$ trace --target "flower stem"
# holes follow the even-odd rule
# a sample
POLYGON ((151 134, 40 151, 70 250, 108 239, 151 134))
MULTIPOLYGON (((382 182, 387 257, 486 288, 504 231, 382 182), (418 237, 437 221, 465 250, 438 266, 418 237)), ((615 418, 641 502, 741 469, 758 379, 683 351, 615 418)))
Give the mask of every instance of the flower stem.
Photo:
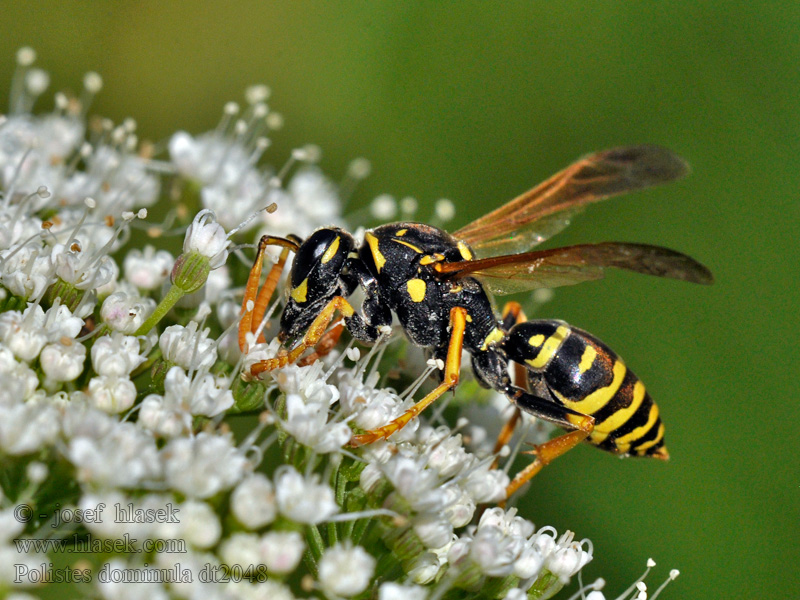
POLYGON ((164 298, 159 303, 154 311, 135 333, 136 336, 144 335, 150 331, 185 294, 181 288, 173 284, 164 298))
POLYGON ((306 539, 314 559, 317 560, 322 556, 325 546, 325 544, 319 531, 316 525, 308 525, 306 536, 306 539))

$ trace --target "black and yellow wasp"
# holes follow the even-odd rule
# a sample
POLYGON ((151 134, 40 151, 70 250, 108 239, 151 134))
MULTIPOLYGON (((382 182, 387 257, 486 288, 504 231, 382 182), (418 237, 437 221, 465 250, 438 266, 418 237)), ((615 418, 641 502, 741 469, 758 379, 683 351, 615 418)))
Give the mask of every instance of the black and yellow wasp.
POLYGON ((247 285, 239 334, 244 349, 247 333, 256 331, 290 250, 296 253, 290 275, 287 302, 281 315, 279 340, 298 340, 292 349, 251 367, 250 377, 298 361, 308 363, 331 349, 342 332, 342 324, 327 331, 336 310, 342 314, 345 326, 355 339, 368 343, 379 340, 381 328, 391 324, 394 312, 408 339, 445 362, 440 384, 400 417, 382 427, 353 436, 352 445, 363 445, 390 436, 458 383, 463 348, 471 355, 472 369, 479 382, 504 394, 516 407, 569 431, 535 448, 536 460, 521 472, 508 488, 509 495, 550 461, 584 440, 614 454, 668 458, 658 408, 641 382, 612 350, 588 333, 556 320, 526 320, 517 303, 510 303, 498 318, 488 294, 555 287, 600 278, 608 267, 705 284, 712 283, 711 271, 686 255, 659 246, 614 242, 576 245, 541 251, 525 251, 564 228, 573 214, 587 204, 620 194, 676 180, 689 170, 683 159, 658 146, 618 147, 589 155, 512 201, 451 234, 430 225, 407 222, 387 224, 366 232, 360 246, 348 232, 334 227, 319 229, 306 239, 263 236, 247 285), (267 245, 284 246, 280 257, 257 296, 264 250, 267 245), (359 311, 347 298, 360 286, 365 296, 359 311), (512 382, 509 371, 512 363, 527 376, 512 382), (316 351, 309 357, 302 354, 313 347, 316 351))

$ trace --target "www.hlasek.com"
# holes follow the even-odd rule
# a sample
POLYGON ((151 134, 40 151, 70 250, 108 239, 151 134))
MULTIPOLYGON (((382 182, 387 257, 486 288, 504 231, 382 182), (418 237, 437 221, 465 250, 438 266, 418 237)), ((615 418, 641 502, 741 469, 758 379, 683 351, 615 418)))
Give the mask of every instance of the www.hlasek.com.
POLYGON ((70 537, 58 539, 43 539, 17 538, 13 540, 17 551, 21 553, 111 553, 116 554, 155 553, 184 553, 188 551, 186 540, 182 539, 145 539, 140 542, 126 533, 121 538, 107 539, 99 539, 75 533, 70 537))
POLYGON ((95 579, 101 583, 192 583, 195 578, 202 583, 226 583, 246 580, 263 583, 269 578, 265 565, 216 565, 207 563, 196 573, 178 563, 169 568, 159 568, 151 567, 146 563, 140 568, 123 568, 113 567, 107 563, 95 574, 88 568, 81 569, 68 566, 54 569, 53 563, 42 563, 33 569, 30 565, 15 564, 15 584, 65 583, 89 583, 95 579))

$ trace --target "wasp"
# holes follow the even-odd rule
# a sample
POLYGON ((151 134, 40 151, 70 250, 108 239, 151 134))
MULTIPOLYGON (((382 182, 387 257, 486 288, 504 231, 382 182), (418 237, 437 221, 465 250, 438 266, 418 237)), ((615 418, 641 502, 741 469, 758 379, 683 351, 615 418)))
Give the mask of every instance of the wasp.
POLYGON ((668 458, 659 410, 642 383, 615 352, 591 334, 558 320, 527 320, 518 303, 510 302, 498 316, 491 295, 568 285, 601 278, 610 267, 707 285, 714 279, 707 268, 687 255, 659 246, 617 242, 582 244, 546 250, 529 249, 563 229, 571 217, 586 205, 616 195, 676 180, 688 173, 688 165, 672 151, 653 145, 615 148, 588 155, 517 198, 451 234, 437 227, 411 222, 390 223, 367 231, 360 245, 350 233, 336 227, 320 228, 306 239, 263 236, 246 288, 239 333, 240 346, 246 348, 247 333, 256 331, 290 251, 296 253, 288 279, 288 297, 280 319, 279 341, 294 340, 295 346, 250 367, 250 377, 296 362, 307 363, 330 351, 345 327, 356 340, 374 344, 395 314, 408 340, 444 362, 439 384, 401 416, 383 426, 353 436, 351 444, 358 447, 391 436, 459 382, 463 349, 470 355, 472 370, 479 383, 503 394, 520 410, 561 427, 567 432, 534 448, 535 459, 514 478, 507 491, 509 496, 549 462, 584 441, 613 454, 668 458), (267 245, 282 246, 281 256, 258 293, 264 251, 267 245), (365 297, 358 310, 348 299, 360 286, 365 297), (327 330, 337 311, 344 321, 327 330))

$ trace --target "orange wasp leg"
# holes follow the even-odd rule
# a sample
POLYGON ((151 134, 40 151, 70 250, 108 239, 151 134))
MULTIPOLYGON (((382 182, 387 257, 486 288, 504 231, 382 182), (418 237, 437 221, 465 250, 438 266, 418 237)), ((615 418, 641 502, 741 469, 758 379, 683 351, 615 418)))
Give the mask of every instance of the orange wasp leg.
MULTIPOLYGON (((521 417, 521 410, 515 407, 512 415, 504 425, 499 434, 495 444, 493 452, 497 457, 493 463, 492 468, 497 468, 499 463, 499 453, 503 447, 509 443, 513 435, 515 428, 521 417)), ((528 320, 522 309, 522 306, 517 301, 510 301, 505 304, 502 313, 502 319, 503 327, 507 332, 513 325, 528 320)), ((526 389, 527 385, 527 372, 524 366, 514 362, 513 366, 514 370, 514 384, 518 387, 526 389)))
MULTIPOLYGON (((240 351, 245 352, 247 348, 247 333, 254 333, 258 328, 263 317, 268 303, 276 286, 290 250, 296 251, 299 246, 296 242, 282 238, 263 236, 259 242, 256 257, 248 277, 240 313, 241 317, 238 332, 238 340, 240 351), (265 248, 269 245, 278 245, 286 248, 282 252, 277 263, 273 266, 261 291, 257 294, 263 263, 265 248), (252 307, 248 306, 252 302, 252 307)), ((259 341, 264 341, 262 336, 259 341)))
POLYGON ((307 366, 312 364, 329 353, 337 344, 344 329, 344 324, 340 323, 325 333, 315 347, 315 352, 298 360, 297 363, 300 366, 307 366))
MULTIPOLYGON (((285 247, 281 252, 277 263, 275 263, 268 274, 264 284, 258 294, 253 311, 251 330, 254 335, 258 330, 264 317, 266 310, 279 281, 288 256, 289 250, 285 247)), ((267 343, 263 333, 258 336, 257 343, 267 343)))
POLYGON ((335 296, 325 307, 314 320, 297 346, 290 351, 275 358, 264 360, 253 365, 250 371, 252 376, 256 377, 261 373, 273 370, 296 362, 307 349, 316 345, 323 337, 337 309, 345 317, 350 317, 356 312, 346 299, 340 296, 335 296))
POLYGON ((454 307, 451 311, 450 316, 451 332, 445 366, 444 381, 403 414, 386 425, 358 435, 354 435, 351 441, 351 446, 358 446, 372 443, 381 439, 387 438, 397 431, 401 429, 447 391, 453 389, 457 384, 459 380, 464 333, 467 320, 467 310, 462 307, 454 307))
POLYGON ((594 418, 587 415, 575 424, 579 429, 567 433, 535 447, 535 449, 525 453, 536 456, 535 460, 516 475, 506 489, 506 498, 510 498, 521 487, 530 480, 546 465, 556 458, 564 454, 576 446, 588 437, 594 429, 594 418))

